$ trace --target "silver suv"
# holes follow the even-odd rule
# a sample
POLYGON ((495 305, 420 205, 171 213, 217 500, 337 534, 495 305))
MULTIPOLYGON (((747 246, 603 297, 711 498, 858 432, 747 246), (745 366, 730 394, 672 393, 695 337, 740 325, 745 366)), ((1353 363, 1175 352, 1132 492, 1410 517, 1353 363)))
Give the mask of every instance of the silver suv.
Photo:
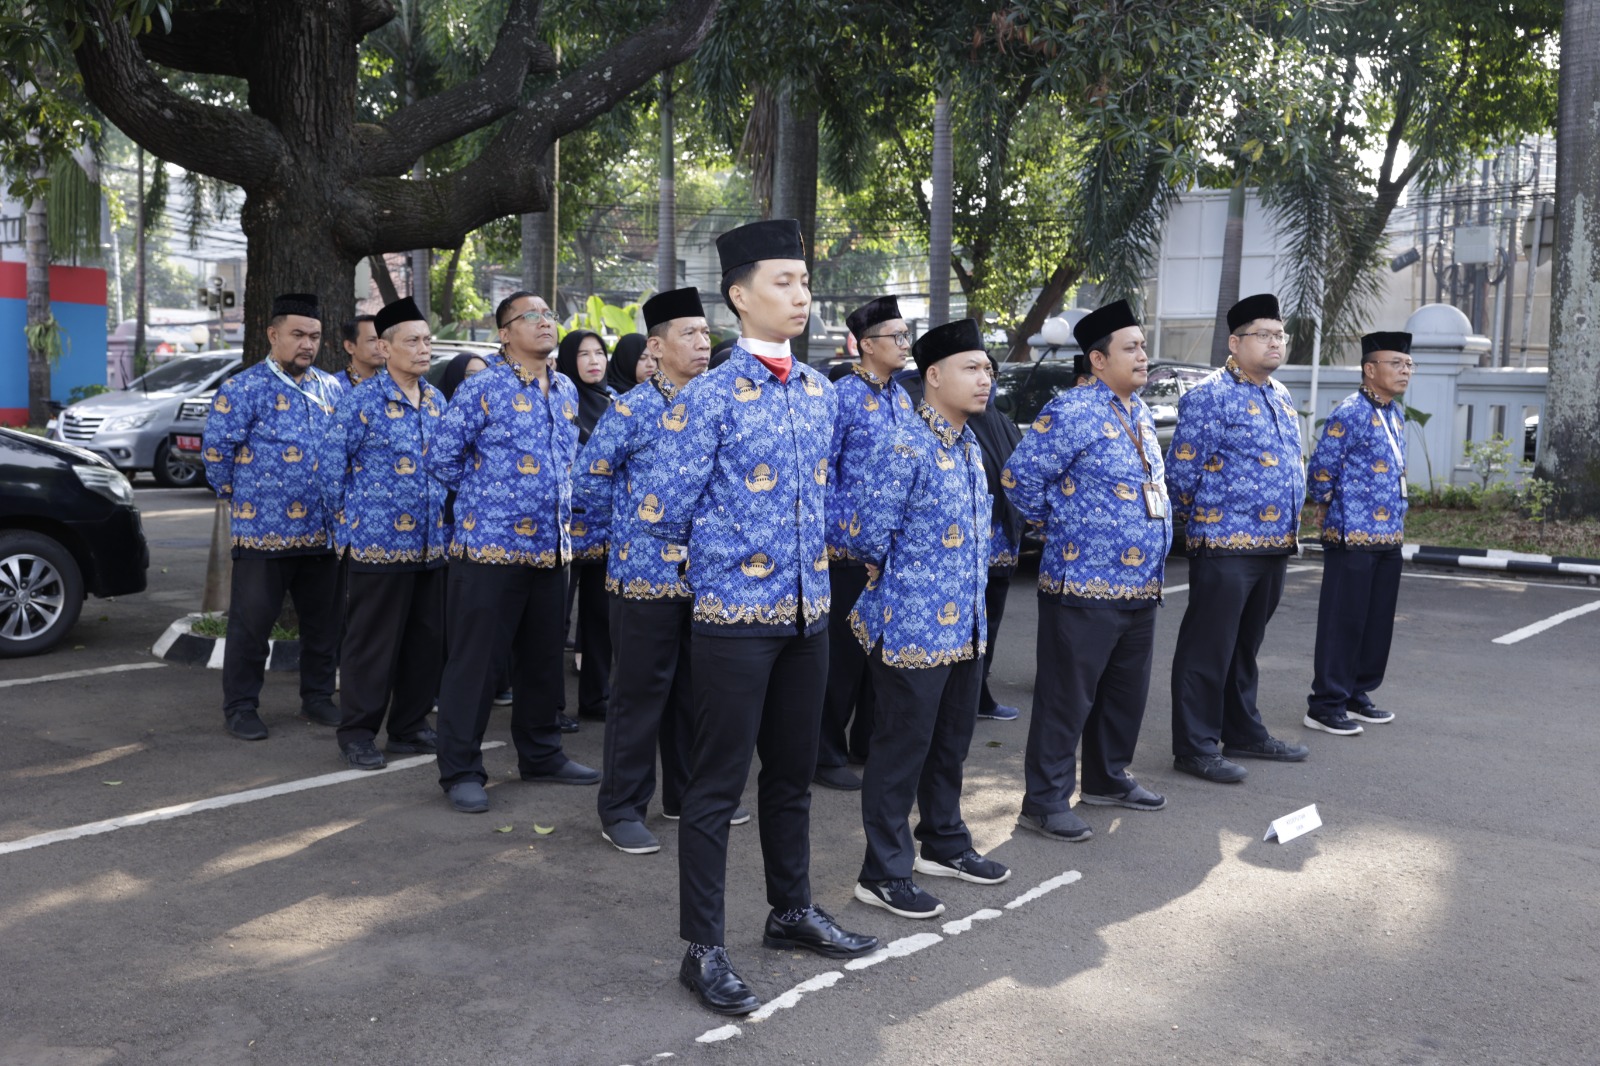
POLYGON ((131 382, 126 389, 95 395, 66 408, 50 425, 49 438, 82 447, 104 457, 123 472, 151 471, 161 486, 178 488, 204 485, 203 471, 178 456, 173 440, 175 425, 185 400, 213 390, 243 367, 243 352, 236 349, 200 353, 174 358, 131 382))

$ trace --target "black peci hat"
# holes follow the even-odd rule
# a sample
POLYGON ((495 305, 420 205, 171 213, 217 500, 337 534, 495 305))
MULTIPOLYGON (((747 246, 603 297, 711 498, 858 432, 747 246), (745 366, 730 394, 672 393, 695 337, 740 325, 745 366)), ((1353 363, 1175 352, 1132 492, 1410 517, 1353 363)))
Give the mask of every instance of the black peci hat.
POLYGON ((1403 354, 1409 354, 1412 341, 1412 333, 1395 331, 1393 332, 1375 332, 1364 335, 1361 339, 1363 357, 1378 351, 1391 351, 1403 354))
POLYGON ((698 289, 693 286, 657 293, 645 302, 642 309, 646 331, 654 329, 657 325, 680 318, 705 318, 705 313, 698 289))
POLYGON ((411 296, 406 296, 384 306, 375 316, 374 327, 378 336, 382 337, 385 332, 395 326, 408 321, 426 321, 426 316, 423 315, 411 296))
POLYGON ((925 372, 928 367, 941 360, 963 352, 976 351, 986 351, 977 322, 972 319, 961 319, 931 329, 918 338, 913 347, 913 359, 919 372, 925 372))
POLYGON ((721 269, 724 275, 739 267, 766 259, 788 259, 801 260, 805 258, 804 245, 799 222, 793 219, 770 219, 752 223, 721 234, 716 239, 721 269))
POLYGON ((1269 293, 1250 296, 1243 299, 1234 304, 1227 313, 1227 319, 1230 332, 1236 331, 1242 327, 1258 319, 1283 320, 1277 296, 1269 293))
POLYGON ((310 293, 288 293, 276 296, 273 301, 269 318, 274 318, 284 315, 296 315, 321 320, 318 296, 310 293))
POLYGON ((1086 358, 1091 345, 1126 327, 1140 325, 1127 300, 1119 300, 1102 307, 1083 317, 1073 328, 1073 336, 1086 358))
POLYGON ((852 312, 846 318, 847 327, 858 342, 862 339, 862 334, 874 325, 888 320, 904 319, 895 296, 880 296, 852 312))

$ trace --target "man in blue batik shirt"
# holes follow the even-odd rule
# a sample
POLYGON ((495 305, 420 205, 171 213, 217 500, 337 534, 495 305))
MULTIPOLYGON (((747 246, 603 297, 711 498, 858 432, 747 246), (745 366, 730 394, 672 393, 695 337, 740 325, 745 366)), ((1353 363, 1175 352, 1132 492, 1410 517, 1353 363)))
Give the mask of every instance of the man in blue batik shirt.
POLYGON ((222 679, 226 730, 242 740, 261 740, 269 736, 258 710, 272 627, 281 611, 286 590, 293 602, 300 622, 301 716, 323 725, 338 726, 341 714, 333 701, 339 638, 339 569, 317 473, 321 445, 341 391, 335 377, 312 366, 323 332, 316 295, 292 293, 274 298, 267 329, 268 357, 225 382, 214 397, 202 444, 207 476, 219 498, 230 501, 233 566, 222 679))
POLYGON ((837 409, 833 389, 821 374, 791 357, 789 339, 805 331, 810 312, 809 275, 797 221, 768 219, 718 236, 724 301, 741 321, 741 337, 727 363, 696 378, 679 393, 668 431, 656 440, 649 481, 635 480, 638 515, 660 541, 688 547, 687 577, 694 599, 692 627, 693 742, 679 839, 680 935, 688 943, 679 978, 710 1010, 725 1014, 749 1014, 761 1001, 733 968, 725 949, 725 892, 728 833, 756 751, 762 756, 758 780, 760 834, 770 907, 763 943, 775 949, 803 948, 831 958, 859 956, 877 948, 877 938, 846 932, 812 902, 809 878, 810 787, 816 764, 822 694, 827 665, 828 562, 823 537, 829 449, 837 409))
POLYGON ((387 715, 387 751, 397 754, 433 754, 436 737, 425 721, 439 687, 444 647, 443 623, 446 551, 450 534, 443 520, 445 487, 425 472, 425 457, 437 435, 446 400, 424 377, 431 361, 431 337, 427 322, 409 296, 383 307, 370 325, 377 330, 378 370, 342 398, 331 426, 320 471, 339 551, 347 568, 347 588, 340 693, 342 719, 337 734, 341 757, 352 769, 379 770, 386 762, 375 741, 387 715))
POLYGON ((446 596, 447 658, 440 689, 437 734, 439 782, 456 811, 476 814, 489 809, 481 747, 497 679, 508 671, 513 683, 511 734, 522 780, 577 785, 597 784, 599 773, 568 758, 563 751, 557 717, 562 686, 563 632, 567 564, 570 560, 571 476, 578 445, 576 385, 547 364, 556 343, 555 316, 539 296, 521 291, 505 298, 495 312, 505 356, 460 384, 426 458, 429 471, 456 494, 446 596))
POLYGON ((1383 681, 1391 644, 1400 581, 1407 497, 1405 416, 1397 399, 1408 387, 1414 365, 1410 357, 1411 334, 1403 332, 1380 332, 1362 336, 1361 390, 1340 402, 1329 415, 1309 465, 1309 493, 1322 528, 1323 570, 1314 655, 1314 676, 1304 726, 1339 736, 1359 735, 1364 728, 1355 721, 1377 724, 1393 721, 1394 713, 1374 706, 1369 696, 1383 681))
POLYGON ((861 520, 855 503, 857 482, 874 475, 871 465, 875 450, 894 435, 896 426, 913 418, 913 406, 905 390, 892 377, 904 367, 910 343, 909 329, 893 296, 880 296, 850 313, 845 320, 861 351, 860 359, 833 384, 839 400, 829 470, 826 537, 830 583, 829 662, 815 781, 832 789, 857 790, 862 780, 848 768, 850 752, 863 753, 871 734, 872 700, 865 656, 849 626, 850 613, 866 582, 865 566, 852 556, 848 542, 861 520))
POLYGON ((1190 559, 1188 603, 1176 643, 1171 679, 1174 768, 1217 784, 1242 782, 1248 772, 1230 758, 1304 761, 1310 749, 1271 737, 1257 706, 1259 648, 1282 593, 1288 558, 1296 551, 1300 509, 1305 496, 1299 418, 1288 390, 1270 376, 1284 360, 1286 337, 1277 297, 1266 293, 1241 299, 1228 312, 1230 358, 1226 363, 1183 396, 1167 459, 1167 482, 1178 513, 1187 517, 1186 540, 1190 559))
POLYGON ((1160 448, 1149 409, 1136 394, 1149 376, 1144 334, 1128 303, 1119 300, 1084 317, 1073 329, 1092 372, 1092 383, 1069 390, 1047 404, 1013 453, 1001 481, 1023 517, 1044 523, 1034 697, 1024 767, 1025 791, 1018 825, 1054 839, 1075 842, 1091 838, 1092 828, 1069 808, 1077 780, 1076 748, 1083 741, 1082 802, 1145 811, 1162 810, 1166 798, 1138 784, 1128 771, 1138 739, 1149 688, 1155 622, 1172 534, 1160 448))
POLYGON ((912 872, 990 885, 1007 880, 1011 870, 976 853, 960 810, 963 769, 976 722, 985 638, 984 587, 989 564, 992 511, 982 451, 967 419, 985 412, 992 384, 992 368, 976 322, 968 319, 933 328, 916 342, 914 356, 925 394, 912 419, 876 447, 876 458, 856 488, 851 554, 865 563, 870 579, 850 615, 850 624, 867 656, 876 700, 875 723, 863 776, 862 814, 867 846, 854 894, 857 899, 903 917, 927 920, 944 912, 944 904, 915 883, 912 872), (908 821, 913 802, 918 807, 917 850, 908 821))

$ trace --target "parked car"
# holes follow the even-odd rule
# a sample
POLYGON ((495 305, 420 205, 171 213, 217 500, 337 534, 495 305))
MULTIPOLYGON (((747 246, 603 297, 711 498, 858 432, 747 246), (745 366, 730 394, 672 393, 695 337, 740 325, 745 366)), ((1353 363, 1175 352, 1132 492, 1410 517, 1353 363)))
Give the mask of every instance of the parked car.
POLYGON ((131 484, 111 463, 90 451, 0 427, 0 659, 40 653, 60 643, 78 619, 86 594, 105 597, 144 591, 149 557, 131 484))
POLYGON ((131 382, 126 389, 95 395, 70 406, 51 422, 48 432, 52 440, 75 445, 100 455, 123 472, 151 471, 160 485, 172 488, 203 486, 203 473, 176 453, 174 438, 176 420, 186 399, 214 391, 225 380, 243 367, 243 352, 236 349, 182 356, 159 366, 131 382))

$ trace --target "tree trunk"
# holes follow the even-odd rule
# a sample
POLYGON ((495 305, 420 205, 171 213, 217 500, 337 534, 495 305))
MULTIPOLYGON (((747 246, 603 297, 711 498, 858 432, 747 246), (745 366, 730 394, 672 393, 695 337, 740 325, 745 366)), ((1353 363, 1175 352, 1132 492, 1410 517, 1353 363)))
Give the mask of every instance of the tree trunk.
MULTIPOLYGON (((44 327, 53 322, 50 299, 50 256, 47 202, 42 194, 32 201, 26 209, 25 234, 26 276, 26 324, 30 327, 44 327)), ((28 420, 30 425, 44 427, 51 414, 49 405, 51 370, 48 353, 43 345, 29 344, 27 354, 28 384, 28 420)), ((45 178, 48 168, 40 166, 31 175, 36 181, 45 178)))
POLYGON ((659 109, 660 115, 659 200, 658 217, 657 292, 677 289, 675 146, 673 84, 673 70, 662 71, 659 109))
POLYGON ((146 358, 145 347, 145 336, 148 313, 147 296, 147 224, 146 213, 145 154, 142 146, 137 153, 137 191, 135 269, 135 331, 131 357, 132 364, 130 372, 132 377, 141 376, 146 358))
POLYGON ((1210 365, 1220 367, 1226 363, 1229 354, 1227 313, 1240 297, 1240 277, 1244 223, 1246 204, 1245 171, 1241 164, 1237 170, 1235 183, 1230 190, 1211 352, 1210 365))
POLYGON ((1557 212, 1552 283, 1551 340, 1545 430, 1537 470, 1560 485, 1563 514, 1600 515, 1600 153, 1600 6, 1586 0, 1567 0, 1562 28, 1557 135, 1557 212))
POLYGON ((1026 362, 1030 359, 1028 339, 1041 329, 1044 322, 1062 300, 1068 290, 1081 276, 1082 271, 1081 264, 1070 258, 1062 262, 1054 269, 1016 330, 1012 344, 1006 358, 1006 362, 1026 362))
POLYGON ((396 302, 399 298, 398 291, 388 267, 385 257, 380 254, 375 254, 368 257, 368 261, 380 298, 385 305, 396 302))
POLYGON ((950 102, 948 95, 941 95, 935 100, 933 124, 933 147, 931 171, 929 270, 929 328, 949 322, 950 275, 951 269, 953 218, 953 149, 951 137, 950 102))
MULTIPOLYGON (((530 227, 533 239, 531 245, 524 243, 524 265, 528 268, 527 279, 529 290, 545 299, 550 308, 558 313, 559 219, 559 143, 551 145, 546 158, 546 171, 549 177, 550 189, 547 209, 524 216, 530 220, 524 231, 526 236, 530 227)), ((589 292, 593 291, 592 270, 588 282, 589 292)))
POLYGON ((456 322, 454 293, 461 255, 464 247, 464 243, 453 248, 446 268, 443 290, 440 296, 440 307, 439 314, 441 326, 456 322))
POLYGON ((293 187, 272 192, 248 192, 239 217, 249 247, 249 268, 246 274, 243 348, 247 364, 266 358, 268 347, 266 333, 273 298, 281 293, 302 292, 318 295, 323 313, 323 337, 315 365, 334 373, 349 363, 339 339, 339 324, 348 313, 356 258, 342 251, 334 234, 332 201, 293 187))
MULTIPOLYGON (((779 100, 776 161, 771 215, 776 218, 793 218, 799 221, 808 270, 813 267, 816 259, 815 240, 816 205, 818 173, 818 115, 815 109, 799 111, 794 101, 786 95, 779 100)), ((809 324, 807 331, 790 341, 795 358, 808 362, 809 324)))

